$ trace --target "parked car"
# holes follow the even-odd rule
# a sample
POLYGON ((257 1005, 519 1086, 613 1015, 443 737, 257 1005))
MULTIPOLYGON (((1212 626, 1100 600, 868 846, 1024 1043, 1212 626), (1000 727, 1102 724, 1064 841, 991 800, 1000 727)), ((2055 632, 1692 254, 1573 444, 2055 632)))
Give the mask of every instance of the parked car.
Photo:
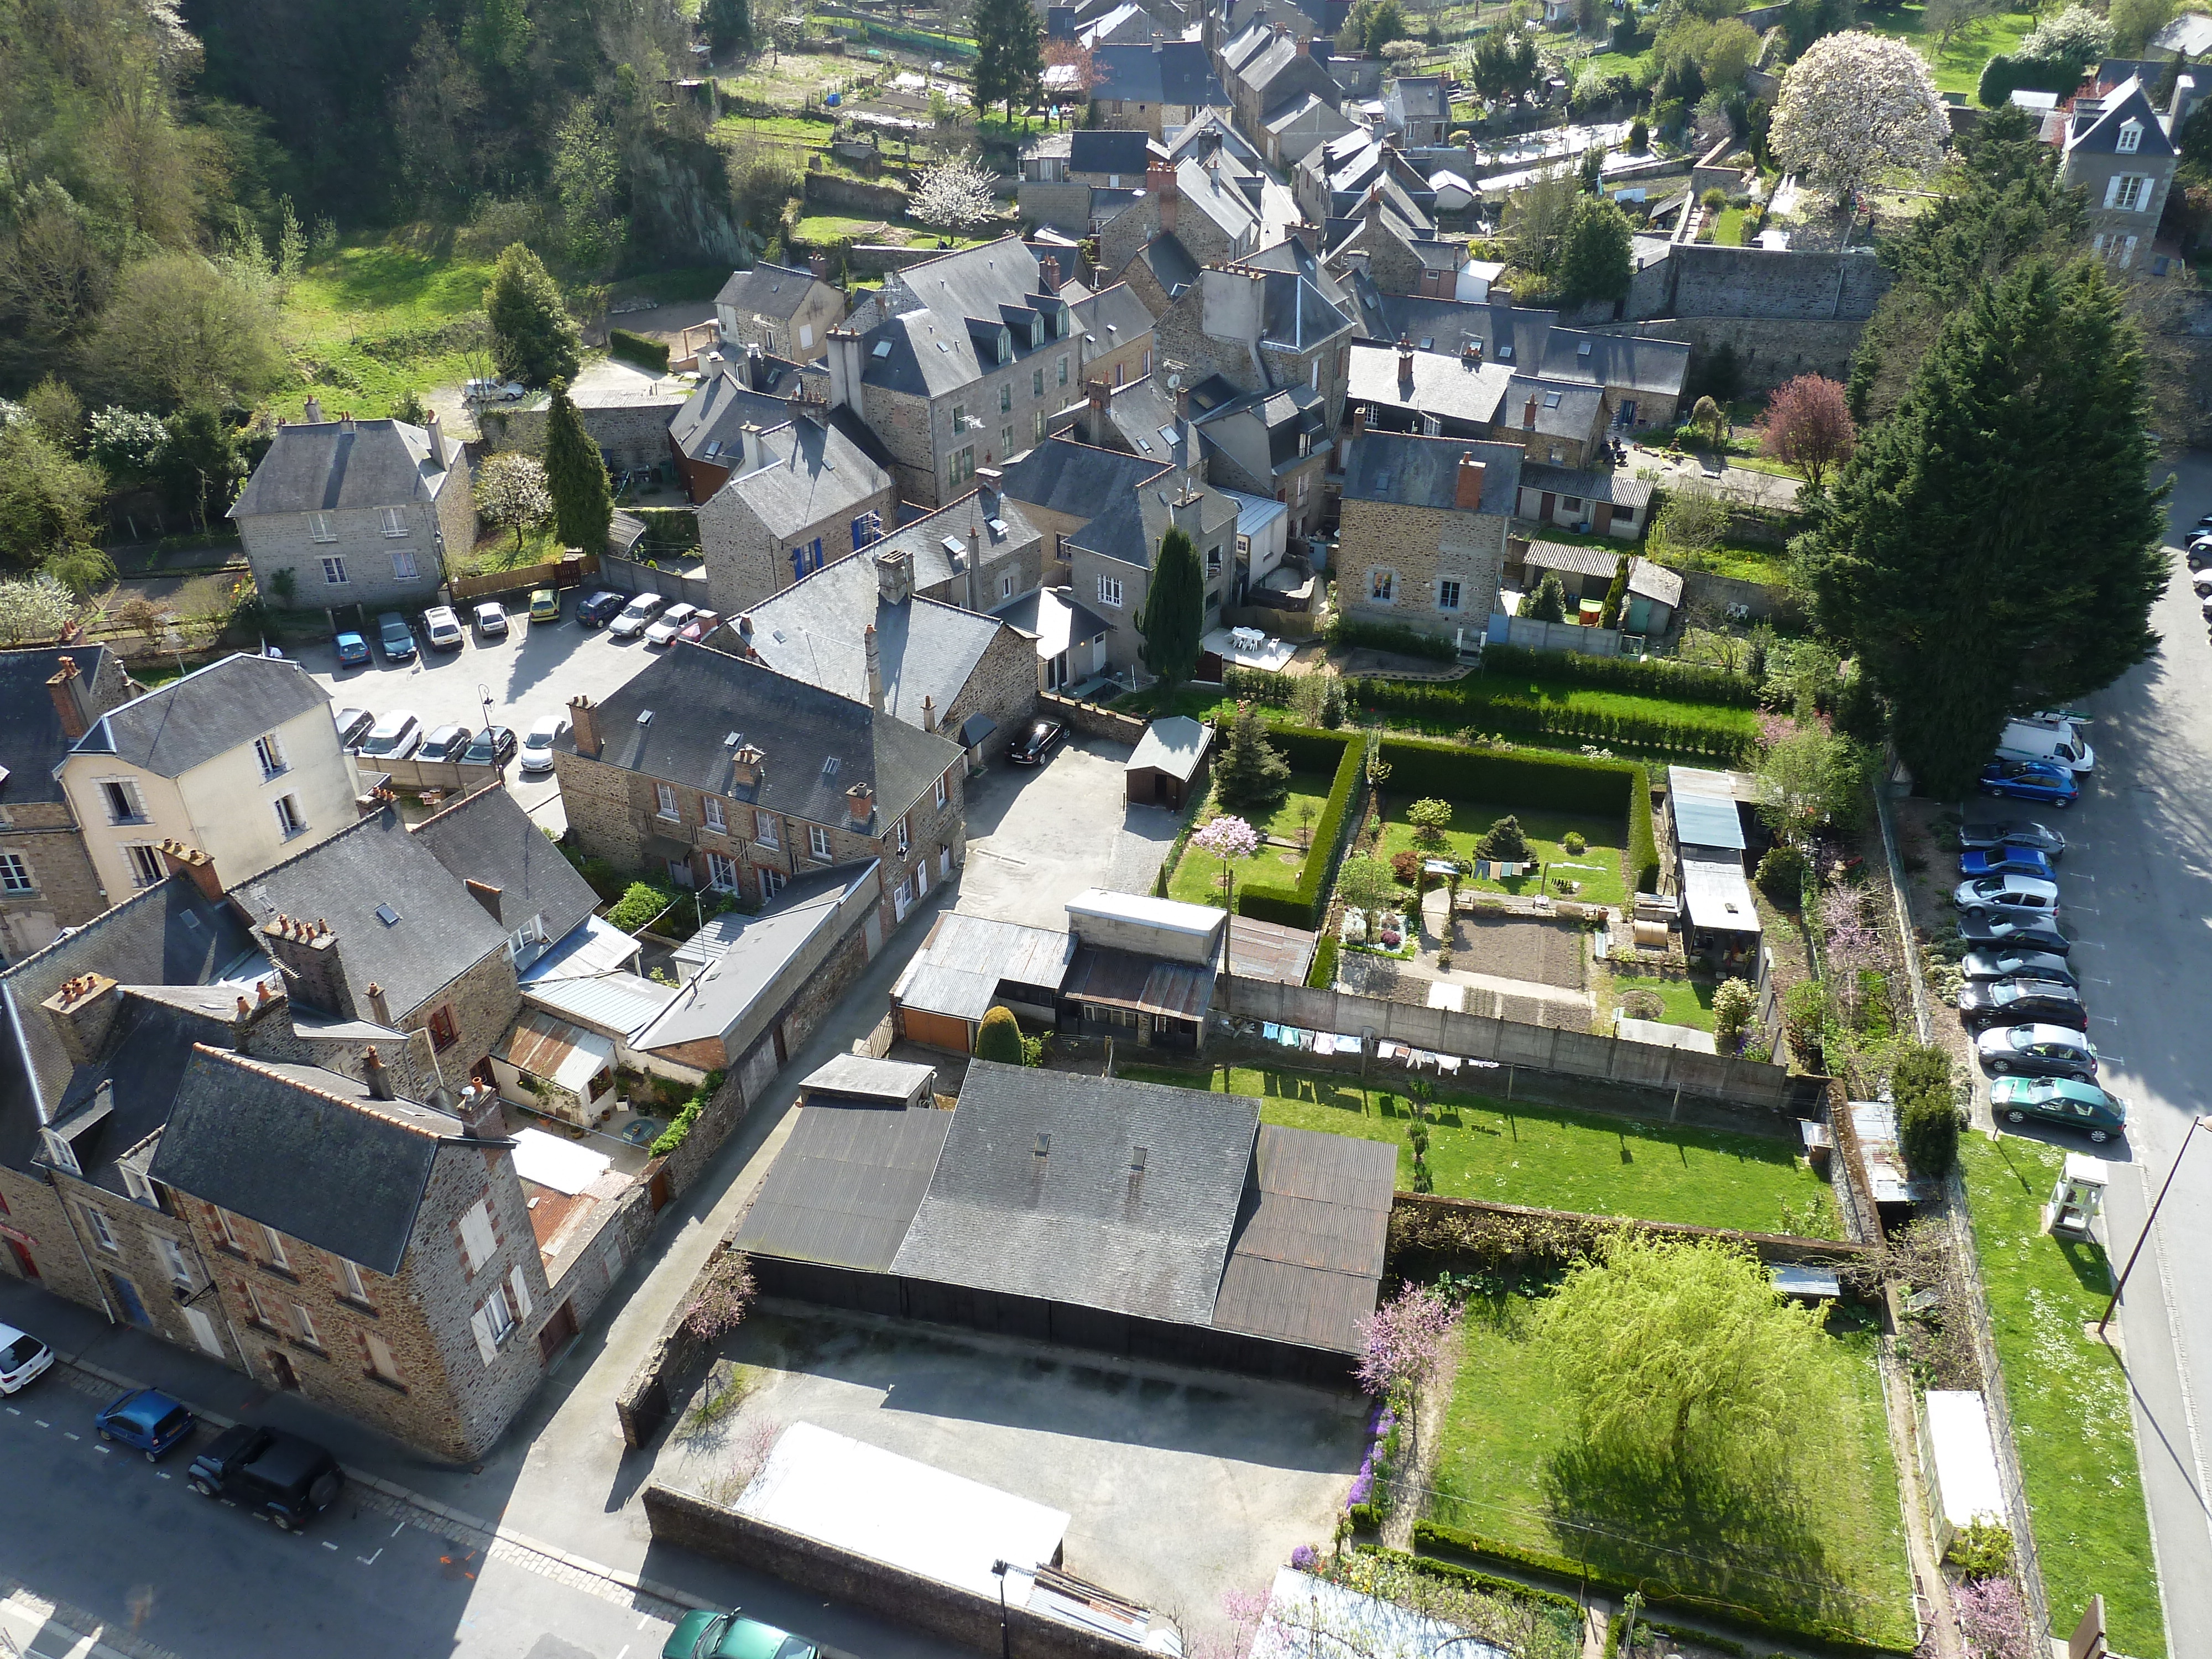
POLYGON ((2053 863, 2062 858, 2067 845, 2063 835, 2040 823, 2025 819, 1967 820, 1960 831, 1960 847, 1968 849, 1986 849, 2007 844, 2029 848, 2040 852, 2053 863))
POLYGON ((1008 749, 1008 760, 1012 764, 1026 766, 1042 765, 1051 748, 1064 736, 1064 727, 1059 723, 1043 719, 1033 722, 1024 733, 1014 739, 1008 749))
POLYGON ((2032 761, 2045 763, 2072 773, 2086 773, 2094 769, 2094 750, 2070 722, 2042 720, 2016 717, 2008 721, 1998 738, 1995 757, 2001 761, 2032 761))
POLYGON ((422 738, 419 717, 410 711, 392 710, 379 717, 356 751, 362 759, 375 761, 395 761, 412 756, 422 738))
POLYGON ((2185 554, 2188 568, 2193 572, 2212 564, 2212 536, 2192 538, 2185 554))
POLYGON ((658 593, 640 593, 632 598, 629 603, 608 625, 610 633, 618 637, 633 638, 645 629, 666 602, 658 593))
POLYGON ((337 664, 341 667, 365 666, 371 663, 371 654, 367 641, 360 634, 353 632, 340 632, 336 635, 334 643, 337 664))
POLYGON ((628 597, 619 592, 600 591, 580 602, 577 609, 577 619, 580 626, 596 628, 606 624, 624 610, 628 597))
POLYGON ((518 751, 517 738, 513 728, 493 725, 474 737, 459 757, 463 764, 495 765, 502 768, 515 757, 518 751))
POLYGON ((1958 964, 1968 981, 2028 978, 2042 980, 2069 986, 2077 985, 2074 973, 2063 957, 2051 952, 1997 948, 1971 952, 1958 964))
POLYGON ((100 1411, 94 1419, 95 1431, 102 1442, 124 1443, 143 1452, 149 1462, 158 1462, 162 1455, 191 1434, 197 1419, 180 1402, 151 1388, 136 1389, 122 1395, 100 1411))
POLYGON ((428 642, 433 648, 458 649, 464 644, 465 636, 459 617, 450 606, 439 605, 429 607, 423 615, 428 642))
POLYGON ((474 735, 471 728, 462 724, 447 724, 434 729, 426 736, 416 755, 417 760, 424 762, 444 762, 456 759, 467 746, 474 735))
POLYGON ((0 1395, 14 1395, 51 1367, 54 1360, 52 1350, 40 1340, 12 1326, 0 1322, 0 1395))
POLYGON ((399 612, 386 612, 380 615, 378 620, 380 645, 387 661, 400 662, 414 660, 416 655, 416 643, 410 629, 399 612))
POLYGON ((2028 978, 1971 981, 1960 991, 1957 1004, 1963 1024, 1974 1030, 1996 1024, 2016 1024, 2025 1023, 2058 1025, 2086 1030, 2088 1016, 2076 988, 2055 982, 2028 978))
POLYGON ((562 602, 557 591, 551 588, 532 590, 529 599, 528 620, 534 624, 544 623, 558 623, 562 616, 562 602))
POLYGON ((334 710, 333 717, 341 750, 352 750, 374 724, 374 716, 367 711, 357 708, 348 708, 334 710))
POLYGON ((662 1659, 815 1659, 817 1651, 815 1644, 771 1626, 729 1613, 695 1610, 686 1614, 672 1632, 662 1650, 662 1659))
POLYGON ((1983 793, 2045 803, 2063 809, 2071 805, 2078 794, 2078 786, 2071 772, 2044 761, 1993 760, 1982 769, 1978 787, 1983 793))
POLYGON ((192 1461, 187 1479, 194 1491, 207 1498, 229 1498, 240 1507, 267 1516, 283 1531, 298 1530, 331 1505, 343 1488, 343 1474, 335 1458, 324 1447, 288 1432, 241 1424, 224 1431, 192 1461))
POLYGON ((2050 921, 2028 921, 2002 915, 1972 915, 1962 916, 1957 928, 1960 939, 1973 947, 1997 947, 2010 951, 2044 952, 2063 957, 2070 955, 2071 943, 2050 921))
POLYGON ((700 642, 721 624, 721 618, 719 613, 710 610, 700 609, 685 623, 677 637, 686 642, 700 642))
POLYGON ((474 614, 474 622, 481 637, 505 637, 508 632, 508 617, 502 605, 495 601, 487 601, 476 605, 474 614))
POLYGON ((477 378, 465 380, 464 389, 465 398, 471 402, 512 402, 520 400, 527 395, 527 387, 517 381, 477 378))
POLYGON ((2077 1031, 2046 1024, 1992 1027, 1979 1033, 1975 1041, 1977 1056, 1989 1071, 1997 1073, 2070 1078, 2085 1081, 2094 1080, 2098 1068, 2097 1053, 2087 1036, 2077 1031))
POLYGON ((2008 874, 1984 876, 1959 884, 1953 898, 1961 916, 1993 912, 2022 919, 2047 919, 2056 915, 2059 904, 2058 888, 2049 879, 2008 874))
POLYGON ((2043 854, 2033 848, 2008 843, 1994 848, 1965 852, 1960 858, 1960 874, 1971 878, 1996 874, 2018 874, 2050 881, 2053 877, 2052 866, 2043 854))
POLYGON ((1992 1113, 2015 1125, 2031 1117, 2082 1129, 2093 1142, 2101 1143, 2125 1130, 2127 1109, 2124 1103, 2093 1084, 2069 1079, 2008 1077, 1993 1081, 1990 1090, 1992 1113))
POLYGON ((644 630, 645 641, 649 646, 665 647, 672 641, 688 621, 698 612, 698 607, 680 601, 668 606, 644 630))
POLYGON ((520 769, 526 773, 541 773, 552 769, 554 748, 568 732, 569 723, 565 717, 557 714, 539 717, 528 729, 522 741, 520 751, 520 769))
POLYGON ((2191 583, 2194 592, 2200 599, 2212 594, 2212 569, 2203 569, 2192 572, 2191 583))

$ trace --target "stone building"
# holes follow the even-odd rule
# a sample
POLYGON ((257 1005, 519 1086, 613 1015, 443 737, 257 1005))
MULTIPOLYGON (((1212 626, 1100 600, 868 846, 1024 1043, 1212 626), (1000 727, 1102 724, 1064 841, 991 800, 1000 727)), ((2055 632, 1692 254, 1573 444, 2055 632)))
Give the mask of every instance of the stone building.
MULTIPOLYGON (((826 403, 828 376, 821 362, 802 365, 749 349, 702 353, 698 385, 672 420, 667 435, 680 480, 694 504, 703 504, 727 481, 742 457, 742 431, 748 423, 766 431, 789 423, 805 404, 826 403)), ((888 451, 855 420, 842 428, 880 465, 888 465, 888 451)))
POLYGON ((1240 391, 1224 376, 1210 375, 1186 392, 1206 477, 1217 486, 1281 503, 1288 514, 1290 534, 1310 534, 1322 516, 1330 428, 1323 394, 1301 381, 1257 391, 1240 391))
POLYGON ((1203 45, 1182 39, 1125 44, 1109 43, 1093 47, 1092 61, 1096 80, 1091 100, 1102 126, 1143 131, 1157 139, 1164 139, 1169 129, 1184 126, 1208 106, 1226 106, 1228 99, 1203 45))
POLYGON ((1178 467, 1109 502, 1090 522, 1065 538, 1073 567, 1068 598, 1106 621, 1112 627, 1105 643, 1106 661, 1115 672, 1132 672, 1139 664, 1144 642, 1136 619, 1142 614, 1162 540, 1171 527, 1190 536, 1206 578, 1202 632, 1219 626, 1221 609, 1234 588, 1240 507, 1237 501, 1178 467))
POLYGON ((571 835, 580 849, 625 870, 662 873, 677 881, 767 902, 795 878, 855 863, 876 863, 884 897, 874 921, 880 939, 964 860, 963 757, 957 744, 857 700, 788 677, 729 653, 680 641, 602 702, 571 701, 572 733, 556 749, 555 765, 571 835))
POLYGON ((1224 88, 1237 125, 1258 143, 1270 166, 1290 169, 1316 143, 1349 130, 1352 124, 1340 113, 1341 90, 1323 62, 1313 55, 1315 35, 1305 29, 1294 33, 1291 21, 1256 22, 1222 46, 1220 62, 1224 88))
POLYGON ((95 644, 0 652, 0 964, 19 962, 52 942, 61 929, 88 922, 106 907, 100 879, 71 805, 54 773, 68 749, 100 714, 127 702, 137 691, 117 653, 95 644))
POLYGON ((240 653, 206 665, 94 719, 56 767, 56 776, 78 822, 107 902, 167 877, 161 844, 180 841, 207 852, 228 882, 239 883, 356 823, 361 786, 355 763, 340 744, 325 690, 295 661, 240 653))
MULTIPOLYGON (((1340 417, 1355 324, 1323 291, 1324 276, 1248 262, 1237 265, 1207 267, 1153 325, 1158 362, 1192 386, 1216 374, 1242 394, 1270 392, 1302 386, 1319 398, 1325 430, 1334 431, 1340 417)), ((1297 243, 1268 252, 1311 259, 1297 243)))
POLYGON ((304 422, 283 423, 228 514, 237 524, 258 591, 287 605, 325 609, 336 620, 362 626, 380 610, 412 610, 431 605, 446 578, 446 557, 472 552, 478 527, 469 470, 462 446, 445 435, 434 410, 421 428, 393 420, 324 419, 318 398, 309 398, 304 422))
POLYGON ((1384 121, 1390 132, 1407 146, 1416 149, 1442 147, 1445 143, 1450 114, 1449 96, 1443 75, 1400 76, 1393 79, 1384 102, 1384 121))
POLYGON ((1100 228, 1097 238, 1100 264, 1104 270, 1120 276, 1145 244, 1161 234, 1173 234, 1190 257, 1200 264, 1233 261, 1259 250, 1263 228, 1259 204, 1241 188, 1233 173, 1223 169, 1217 155, 1203 160, 1187 158, 1174 165, 1154 161, 1144 176, 1144 192, 1100 228))
POLYGON ((1044 586, 1058 586, 1070 580, 1066 538, 1095 518, 1107 506, 1171 469, 1171 458, 1160 455, 1142 456, 1087 442, 1079 431, 1054 434, 1018 459, 1005 471, 1000 485, 1006 496, 1040 533, 1044 586))
POLYGON ((1426 633, 1479 638, 1492 611, 1505 560, 1507 528, 1516 509, 1522 451, 1515 446, 1368 431, 1352 441, 1345 473, 1336 556, 1338 602, 1346 616, 1413 627, 1426 633))
POLYGON ((817 255, 807 270, 762 262, 749 270, 734 271, 716 295, 715 310, 719 335, 725 346, 755 347, 766 356, 802 362, 822 356, 830 331, 846 315, 845 295, 827 282, 827 259, 817 255))
MULTIPOLYGON (((690 395, 684 384, 670 376, 642 380, 625 377, 617 381, 588 381, 572 389, 570 398, 585 431, 611 470, 617 471, 667 465, 671 425, 690 395)), ((539 393, 526 403, 501 408, 485 408, 479 416, 481 426, 501 447, 542 457, 545 447, 551 407, 550 394, 539 393)))

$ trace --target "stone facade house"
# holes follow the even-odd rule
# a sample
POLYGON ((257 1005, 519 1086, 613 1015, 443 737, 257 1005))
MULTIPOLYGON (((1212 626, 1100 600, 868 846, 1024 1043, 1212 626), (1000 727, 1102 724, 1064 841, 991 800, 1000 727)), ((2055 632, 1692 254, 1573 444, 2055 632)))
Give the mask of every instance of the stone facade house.
POLYGON ((1139 668, 1144 643, 1136 622, 1143 611, 1162 540, 1171 527, 1190 536, 1206 576, 1202 632, 1220 626, 1220 610, 1234 590, 1240 506, 1234 499, 1178 468, 1110 502, 1084 527, 1066 538, 1073 572, 1067 597, 1110 624, 1105 644, 1107 663, 1115 672, 1127 673, 1139 668))
POLYGON ((1097 237, 1102 268, 1121 276, 1145 244, 1161 233, 1175 235, 1190 258, 1200 264, 1233 261, 1258 251, 1263 232, 1259 206, 1218 163, 1188 158, 1172 165, 1155 163, 1145 175, 1145 192, 1101 228, 1097 237))
POLYGON ((295 661, 240 653, 217 661, 97 717, 58 764, 56 775, 79 824, 107 903, 167 878, 161 843, 181 841, 209 853, 228 882, 241 882, 356 823, 361 785, 354 761, 341 747, 325 690, 295 661))
POLYGON ((1206 479, 1217 486, 1281 503, 1288 514, 1290 534, 1310 534, 1322 517, 1330 428, 1324 397, 1310 384, 1297 382, 1261 391, 1240 392, 1223 376, 1213 374, 1187 392, 1206 479))
POLYGON ((756 348, 768 356, 803 362, 823 356, 829 332, 846 315, 846 295, 827 282, 827 262, 817 255, 809 270, 763 262, 748 270, 733 271, 717 295, 714 303, 719 337, 726 347, 756 348))
POLYGON ((1513 446, 1367 431, 1352 441, 1344 479, 1336 559, 1339 604, 1348 617, 1408 626, 1435 635, 1479 639, 1494 607, 1505 560, 1507 528, 1516 509, 1522 452, 1513 446))
POLYGON ((71 804, 53 773, 69 748, 100 714, 127 702, 137 691, 116 653, 95 644, 0 652, 0 964, 19 962, 52 942, 61 930, 87 922, 107 907, 101 884, 71 804))
MULTIPOLYGON (((669 458, 668 436, 672 424, 690 395, 683 383, 669 376, 643 381, 625 377, 616 382, 586 383, 573 388, 570 396, 586 434, 599 451, 605 465, 614 472, 665 465, 669 458)), ((523 404, 482 410, 479 419, 487 436, 496 440, 500 447, 544 455, 551 410, 550 395, 541 392, 523 404)))
POLYGON ((1256 141, 1269 165, 1286 169, 1295 166, 1312 146, 1286 151, 1285 143, 1310 137, 1316 143, 1334 133, 1319 133, 1319 125, 1334 125, 1335 133, 1346 131, 1352 124, 1339 112, 1342 92, 1323 61, 1313 56, 1314 34, 1303 29, 1294 35, 1292 22, 1280 20, 1269 23, 1256 22, 1221 48, 1223 82, 1237 125, 1256 141), (1316 110, 1326 110, 1327 118, 1315 118, 1316 110))
MULTIPOLYGON (((743 428, 750 424, 766 432, 795 419, 793 401, 805 387, 819 395, 799 398, 802 404, 826 399, 827 374, 818 363, 806 368, 750 349, 702 354, 699 382, 672 419, 667 436, 678 475, 694 504, 704 504, 726 483, 741 459, 743 428)), ((863 447, 874 441, 871 434, 863 447)))
POLYGON ((1445 143, 1449 118, 1449 101, 1442 75, 1401 76, 1392 80, 1384 100, 1384 122, 1390 132, 1408 148, 1438 148, 1445 143))
MULTIPOLYGON (((1152 374, 1154 356, 1153 313, 1136 289, 1127 282, 1115 281, 1075 307, 1076 326, 1082 331, 1082 362, 1078 380, 1084 384, 1102 380, 1116 387, 1152 374)), ((1085 394, 1072 392, 1060 399, 1063 409, 1085 394)), ((1012 453, 1024 453, 1032 444, 1024 444, 1012 453)), ((1140 271, 1145 268, 1139 260, 1131 269, 1140 271)), ((1048 397, 1057 391, 1056 383, 1048 389, 1048 397)), ((1048 415, 1047 427, 1049 431, 1053 416, 1048 415)))
POLYGON ((2134 74, 2110 87, 2100 71, 2094 90, 2076 96, 2064 113, 2060 144, 2062 182, 2083 191, 2094 247, 2122 269, 2132 268, 2156 235, 2179 160, 2173 117, 2157 111, 2144 82, 2134 74))
POLYGON ((289 605, 328 611, 333 617, 365 624, 380 610, 416 610, 434 603, 446 576, 446 557, 472 552, 478 527, 469 469, 460 444, 443 434, 434 410, 421 428, 393 420, 324 419, 318 399, 310 398, 304 422, 283 423, 228 514, 237 524, 258 591, 289 605))
POLYGON ((572 733, 556 750, 555 767, 571 833, 586 854, 606 858, 620 870, 664 872, 676 881, 768 902, 796 878, 849 865, 875 863, 884 897, 874 920, 880 940, 964 860, 963 754, 955 743, 855 699, 791 678, 730 653, 680 641, 604 702, 571 701, 572 733))
POLYGON ((1066 539, 1113 501, 1162 476, 1172 465, 1165 456, 1139 456, 1116 448, 1091 445, 1075 431, 1054 435, 1018 459, 1004 471, 1001 486, 1006 495, 1040 533, 1044 586, 1059 586, 1071 580, 1066 539))
POLYGON ((1653 485, 1650 480, 1632 477, 1625 471, 1611 470, 1575 471, 1525 460, 1521 470, 1518 517, 1570 529, 1588 526, 1591 532, 1626 540, 1639 540, 1649 526, 1653 485))
MULTIPOLYGON (((1340 417, 1355 325, 1320 285, 1328 280, 1301 270, 1247 262, 1234 266, 1207 267, 1154 324, 1155 352, 1160 363, 1190 385, 1217 374, 1241 392, 1260 392, 1304 385, 1320 398, 1326 428, 1333 431, 1340 417)), ((1297 243, 1270 251, 1311 258, 1297 243)))
POLYGON ((1184 126, 1208 106, 1226 106, 1228 99, 1204 46, 1191 40, 1166 40, 1127 44, 1109 43, 1093 47, 1092 62, 1096 81, 1091 99, 1102 126, 1143 131, 1156 139, 1164 139, 1169 129, 1184 126))

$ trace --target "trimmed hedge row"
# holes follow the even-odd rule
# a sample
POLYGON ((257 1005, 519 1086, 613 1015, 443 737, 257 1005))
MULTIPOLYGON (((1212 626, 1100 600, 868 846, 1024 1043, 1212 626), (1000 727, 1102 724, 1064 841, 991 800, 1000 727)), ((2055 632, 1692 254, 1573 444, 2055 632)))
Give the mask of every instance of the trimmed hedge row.
MULTIPOLYGON (((1704 1604, 1692 1593, 1656 1595, 1624 1581, 1613 1579, 1565 1556, 1486 1538, 1423 1519, 1415 1521, 1412 1533, 1416 1547, 1448 1550, 1464 1554, 1478 1564, 1486 1561, 1534 1571, 1571 1583, 1586 1583, 1589 1588, 1616 1599, 1634 1589, 1644 1595, 1646 1606, 1715 1620, 1771 1639, 1807 1644, 1844 1659, 1901 1659, 1903 1650, 1865 1641, 1845 1630, 1815 1620, 1801 1620, 1750 1613, 1733 1606, 1704 1604)), ((1710 1644, 1713 1639, 1693 1632, 1683 1632, 1690 1639, 1710 1644)))
MULTIPOLYGON (((1583 1616, 1581 1605, 1573 1596, 1488 1574, 1449 1562, 1400 1551, 1378 1544, 1361 1543, 1354 1547, 1357 1553, 1385 1559, 1423 1576, 1488 1594, 1518 1599, 1565 1615, 1578 1627, 1583 1616)), ((1424 1523, 1416 1522, 1416 1531, 1424 1523)))
POLYGON ((616 327, 609 331, 609 349, 611 354, 665 372, 668 368, 672 356, 667 344, 623 328, 616 327))
POLYGON ((1593 656, 1572 653, 1548 653, 1502 644, 1487 645, 1483 658, 1483 672, 1520 673, 1644 696, 1749 708, 1759 704, 1759 681, 1720 669, 1670 661, 1593 656))
POLYGON ((1378 623, 1350 618, 1339 613, 1332 617, 1323 633, 1329 647, 1365 647, 1449 662, 1457 656, 1457 645, 1449 638, 1421 631, 1404 624, 1378 623))
POLYGON ((1252 883, 1241 886, 1237 894, 1237 914, 1303 929, 1316 927, 1334 870, 1351 802, 1364 770, 1364 735, 1357 732, 1341 733, 1298 727, 1272 727, 1267 740, 1284 753, 1295 770, 1334 772, 1334 781, 1314 828, 1310 844, 1295 887, 1252 883))
POLYGON ((1756 736, 1736 723, 1701 715, 1695 705, 1685 705, 1680 715, 1661 717, 1577 708, 1515 695, 1479 695, 1474 680, 1437 684, 1364 679, 1347 682, 1347 696, 1358 708, 1442 726, 1478 727, 1480 731, 1516 736, 1536 736, 1601 744, 1625 744, 1732 763, 1748 757, 1756 748, 1756 736))
POLYGON ((1388 788, 1401 800, 1430 796, 1603 817, 1626 814, 1628 828, 1623 872, 1638 890, 1655 890, 1659 872, 1648 771, 1639 763, 1524 750, 1480 750, 1438 739, 1385 738, 1380 755, 1391 767, 1388 788))

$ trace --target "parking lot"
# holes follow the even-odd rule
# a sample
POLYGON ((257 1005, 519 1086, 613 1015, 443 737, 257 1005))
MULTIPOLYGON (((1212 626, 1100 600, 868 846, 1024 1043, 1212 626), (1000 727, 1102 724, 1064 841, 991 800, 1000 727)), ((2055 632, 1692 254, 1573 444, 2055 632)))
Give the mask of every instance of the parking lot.
POLYGON ((1070 732, 1059 743, 1043 769, 1015 768, 1004 760, 1004 732, 993 741, 989 770, 967 785, 968 853, 958 907, 963 912, 1042 927, 1065 928, 1066 901, 1091 885, 1147 894, 1180 825, 1176 815, 1163 808, 1127 803, 1124 767, 1129 747, 1070 732))

